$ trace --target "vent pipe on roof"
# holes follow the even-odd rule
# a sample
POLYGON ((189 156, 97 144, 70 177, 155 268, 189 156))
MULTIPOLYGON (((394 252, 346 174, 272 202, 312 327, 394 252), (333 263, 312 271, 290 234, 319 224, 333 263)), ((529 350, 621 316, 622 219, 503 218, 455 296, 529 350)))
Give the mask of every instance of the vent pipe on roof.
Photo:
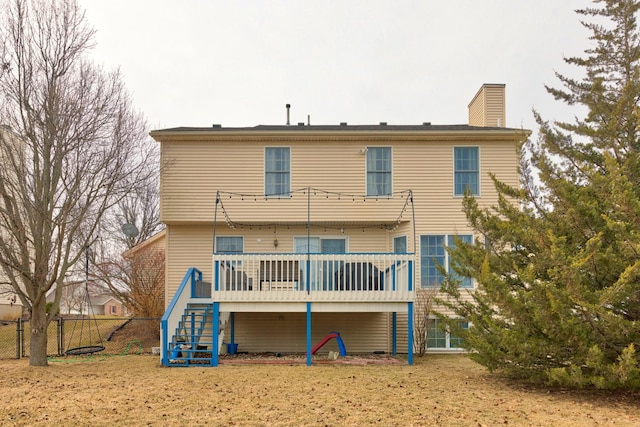
POLYGON ((286 104, 287 115, 286 124, 288 127, 290 124, 290 104, 286 104))

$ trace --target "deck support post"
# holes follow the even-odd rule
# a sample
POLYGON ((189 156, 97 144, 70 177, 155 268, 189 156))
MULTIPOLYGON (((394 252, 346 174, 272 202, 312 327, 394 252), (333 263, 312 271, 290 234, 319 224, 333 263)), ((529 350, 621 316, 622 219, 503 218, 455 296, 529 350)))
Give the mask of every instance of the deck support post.
POLYGON ((220 317, 220 302, 213 302, 213 308, 212 331, 212 347, 213 347, 211 352, 212 356, 211 362, 211 366, 217 367, 219 363, 219 337, 220 329, 219 331, 220 317))
POLYGON ((312 366, 312 337, 311 333, 312 329, 311 324, 312 320, 311 311, 311 302, 307 302, 306 317, 306 342, 307 362, 307 366, 312 366))
POLYGON ((407 337, 408 337, 407 341, 408 349, 408 364, 411 365, 413 364, 413 307, 413 302, 408 302, 408 333, 407 337))
POLYGON ((231 312, 230 315, 230 341, 232 344, 235 343, 235 312, 231 312))
POLYGON ((397 312, 392 312, 392 355, 395 356, 397 355, 397 312))

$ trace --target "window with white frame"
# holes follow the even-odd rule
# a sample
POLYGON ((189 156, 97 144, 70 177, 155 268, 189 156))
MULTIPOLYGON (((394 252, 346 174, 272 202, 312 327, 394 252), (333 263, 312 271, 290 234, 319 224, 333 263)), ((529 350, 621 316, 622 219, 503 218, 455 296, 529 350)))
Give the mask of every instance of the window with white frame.
POLYGON ((408 252, 407 241, 407 236, 398 236, 393 238, 393 241, 394 253, 406 253, 408 252))
MULTIPOLYGON (((215 241, 216 249, 216 253, 227 254, 241 254, 244 252, 243 248, 244 240, 242 236, 216 236, 215 241)), ((233 269, 242 267, 242 261, 234 261, 236 260, 228 262, 227 266, 233 269)))
MULTIPOLYGON (((426 348, 428 349, 462 349, 463 345, 462 338, 455 336, 443 322, 439 319, 428 319, 427 330, 426 348)), ((469 329, 469 322, 458 320, 459 326, 463 329, 469 329)))
POLYGON ((479 147, 454 147, 454 196, 463 196, 468 187, 473 195, 479 195, 479 147))
POLYGON ((440 286, 444 280, 444 276, 438 266, 444 267, 445 271, 460 281, 460 286, 464 288, 472 288, 473 284, 471 278, 467 277, 458 277, 452 269, 450 256, 446 249, 447 246, 453 248, 455 247, 455 240, 456 238, 465 243, 472 243, 473 239, 473 235, 421 235, 420 240, 421 282, 421 288, 433 287, 440 286))
POLYGON ((216 253, 233 254, 239 254, 243 253, 243 236, 216 236, 216 253))
POLYGON ((392 194, 392 158, 391 147, 367 147, 366 156, 367 185, 366 192, 367 196, 388 196, 392 194))
POLYGON ((290 147, 265 147, 265 196, 275 196, 290 197, 290 147))

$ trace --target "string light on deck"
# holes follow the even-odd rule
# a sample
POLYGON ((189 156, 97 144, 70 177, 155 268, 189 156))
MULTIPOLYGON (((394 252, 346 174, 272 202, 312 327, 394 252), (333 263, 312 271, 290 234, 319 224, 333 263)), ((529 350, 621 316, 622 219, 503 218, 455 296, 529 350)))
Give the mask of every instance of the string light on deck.
MULTIPOLYGON (((325 232, 330 228, 342 233, 347 229, 360 229, 364 232, 369 228, 385 229, 389 231, 394 231, 401 225, 403 218, 409 207, 409 203, 413 203, 412 190, 405 190, 392 194, 380 196, 370 196, 324 190, 311 187, 304 187, 299 189, 279 194, 252 194, 232 192, 220 192, 216 194, 227 195, 230 200, 239 201, 252 200, 256 204, 259 199, 263 199, 265 203, 269 202, 279 204, 275 201, 291 199, 296 194, 303 194, 307 200, 312 196, 316 197, 324 195, 323 199, 340 201, 350 199, 355 204, 357 199, 361 198, 363 203, 372 198, 378 203, 395 199, 399 199, 405 201, 395 221, 391 222, 384 221, 369 225, 356 224, 346 227, 337 220, 335 226, 328 225, 326 221, 318 223, 306 222, 305 228, 318 227, 325 232)), ((232 229, 248 227, 249 231, 257 227, 260 231, 262 226, 271 229, 272 224, 275 229, 276 223, 266 222, 254 222, 242 224, 232 220, 222 201, 222 197, 216 196, 216 206, 219 204, 227 224, 232 229)), ((297 226, 302 225, 302 221, 296 221, 289 223, 282 221, 276 224, 285 225, 289 231, 291 226, 297 226)))

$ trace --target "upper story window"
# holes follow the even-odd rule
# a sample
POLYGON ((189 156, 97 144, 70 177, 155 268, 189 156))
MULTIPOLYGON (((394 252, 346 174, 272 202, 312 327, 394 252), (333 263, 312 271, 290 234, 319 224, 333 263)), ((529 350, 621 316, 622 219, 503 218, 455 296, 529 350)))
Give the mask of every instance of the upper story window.
POLYGON ((387 196, 392 194, 392 160, 391 147, 368 147, 366 152, 367 186, 367 196, 387 196))
POLYGON ((265 150, 265 196, 277 196, 290 197, 290 147, 267 147, 265 150))
POLYGON ((471 278, 467 277, 458 277, 452 269, 450 256, 446 249, 447 245, 452 248, 455 247, 455 237, 466 243, 472 243, 473 239, 473 235, 422 235, 420 242, 421 266, 421 287, 427 287, 440 286, 444 280, 444 276, 438 266, 444 267, 446 272, 460 281, 460 286, 464 288, 469 288, 473 287, 471 278))
POLYGON ((454 196, 462 196, 468 187, 473 195, 479 195, 479 147, 454 147, 454 196))

